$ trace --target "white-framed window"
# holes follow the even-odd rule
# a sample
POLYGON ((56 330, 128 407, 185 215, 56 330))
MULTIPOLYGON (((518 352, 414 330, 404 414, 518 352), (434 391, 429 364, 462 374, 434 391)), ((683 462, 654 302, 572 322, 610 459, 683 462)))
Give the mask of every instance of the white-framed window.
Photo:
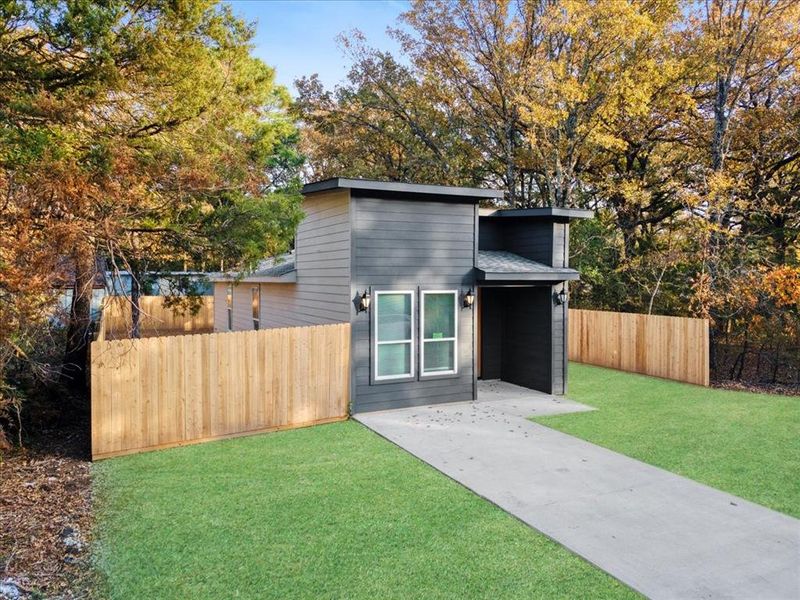
POLYGON ((397 379, 406 379, 414 376, 414 344, 415 340, 414 301, 415 291, 402 291, 386 290, 375 292, 374 313, 374 363, 373 372, 375 381, 381 381, 397 379))
POLYGON ((420 377, 452 374, 456 374, 458 362, 457 352, 458 340, 458 290, 432 290, 421 292, 421 306, 420 329, 421 333, 420 360, 420 377))
POLYGON ((261 295, 261 285, 259 284, 253 287, 251 291, 252 317, 254 330, 260 330, 261 295))
POLYGON ((226 299, 227 321, 228 330, 231 331, 233 330, 233 284, 228 284, 226 292, 226 299))

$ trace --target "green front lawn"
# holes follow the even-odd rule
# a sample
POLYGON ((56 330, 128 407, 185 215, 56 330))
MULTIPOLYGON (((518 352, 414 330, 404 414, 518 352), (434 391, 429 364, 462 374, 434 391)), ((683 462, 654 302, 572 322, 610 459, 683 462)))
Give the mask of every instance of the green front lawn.
POLYGON ((95 465, 98 515, 97 562, 111 598, 443 598, 603 598, 634 597, 634 593, 617 581, 355 422, 347 422, 112 459, 95 465))
POLYGON ((539 418, 537 422, 796 517, 800 517, 800 398, 712 389, 579 364, 570 364, 569 398, 596 407, 597 411, 539 418))

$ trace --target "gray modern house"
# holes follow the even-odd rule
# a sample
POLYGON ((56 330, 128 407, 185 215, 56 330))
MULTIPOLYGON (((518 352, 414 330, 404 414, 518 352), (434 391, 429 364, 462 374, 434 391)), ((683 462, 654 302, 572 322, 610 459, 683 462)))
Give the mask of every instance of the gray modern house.
POLYGON ((478 208, 481 201, 502 199, 503 191, 335 178, 306 185, 303 189, 305 218, 298 228, 295 250, 281 260, 244 276, 223 273, 214 277, 215 331, 224 331, 351 322, 351 410, 357 412, 476 399, 478 378, 499 379, 551 394, 565 394, 567 379, 567 282, 580 276, 568 266, 569 224, 572 219, 591 217, 591 211, 551 208, 500 210, 478 208))

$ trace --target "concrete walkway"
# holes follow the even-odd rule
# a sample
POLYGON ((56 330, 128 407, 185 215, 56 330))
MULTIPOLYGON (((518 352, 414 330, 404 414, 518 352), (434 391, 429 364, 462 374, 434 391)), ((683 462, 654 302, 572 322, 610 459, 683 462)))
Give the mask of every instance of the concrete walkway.
POLYGON ((800 599, 800 521, 682 477, 531 422, 524 417, 587 410, 591 408, 500 382, 481 382, 478 401, 359 414, 357 420, 647 596, 658 599, 697 598, 800 599))

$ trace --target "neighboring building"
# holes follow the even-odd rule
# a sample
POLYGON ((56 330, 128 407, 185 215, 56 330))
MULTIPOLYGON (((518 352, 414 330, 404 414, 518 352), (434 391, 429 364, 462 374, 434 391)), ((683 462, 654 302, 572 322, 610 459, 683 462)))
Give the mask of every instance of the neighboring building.
MULTIPOLYGON (((75 273, 71 261, 63 257, 56 266, 56 274, 54 286, 57 296, 57 307, 52 317, 53 322, 67 324, 72 306, 75 284, 75 273)), ((102 261, 98 259, 92 281, 90 308, 91 319, 98 319, 101 311, 103 299, 107 294, 107 283, 103 273, 102 261)))
MULTIPOLYGON (((197 295, 212 295, 213 291, 210 283, 205 279, 208 273, 199 271, 158 271, 146 274, 142 292, 142 295, 154 296, 181 295, 177 291, 176 281, 182 279, 184 283, 192 284, 197 295)), ((113 295, 119 295, 130 296, 132 287, 132 276, 128 270, 106 271, 106 279, 113 295)))
MULTIPOLYGON (((98 267, 93 280, 91 307, 91 320, 97 320, 102 312, 103 301, 106 296, 130 296, 132 276, 126 271, 117 272, 103 269, 102 261, 98 261, 98 267)), ((206 272, 171 272, 166 274, 152 273, 142 295, 165 296, 175 292, 175 287, 170 282, 176 278, 183 278, 194 283, 195 292, 199 295, 210 296, 213 292, 211 285, 206 279, 206 272)), ((65 324, 70 313, 74 291, 74 275, 64 268, 56 283, 58 309, 53 318, 65 324)))
POLYGON ((566 335, 566 281, 578 279, 578 272, 568 267, 569 220, 590 217, 591 211, 567 209, 478 210, 480 200, 503 198, 502 191, 334 178, 303 187, 305 218, 298 228, 295 252, 242 278, 229 273, 214 276, 215 331, 241 330, 351 322, 351 409, 358 412, 476 398, 476 378, 500 379, 548 393, 563 394, 566 390, 567 362, 566 335))

